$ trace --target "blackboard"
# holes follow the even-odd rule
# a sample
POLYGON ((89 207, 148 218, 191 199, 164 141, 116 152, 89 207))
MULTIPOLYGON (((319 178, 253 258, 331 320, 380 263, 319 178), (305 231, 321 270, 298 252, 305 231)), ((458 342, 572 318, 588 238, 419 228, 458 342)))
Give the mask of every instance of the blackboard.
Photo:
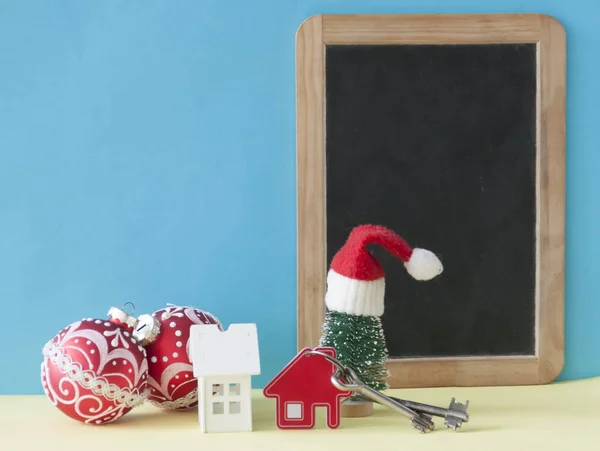
POLYGON ((405 238, 412 246, 430 249, 442 258, 445 273, 430 282, 414 282, 403 268, 402 264, 377 247, 371 249, 386 270, 385 312, 382 318, 389 352, 392 386, 539 384, 555 379, 563 365, 564 243, 564 101, 565 33, 556 20, 544 15, 497 15, 367 16, 315 16, 304 22, 298 31, 298 347, 315 346, 323 319, 327 266, 357 224, 384 224, 405 238))

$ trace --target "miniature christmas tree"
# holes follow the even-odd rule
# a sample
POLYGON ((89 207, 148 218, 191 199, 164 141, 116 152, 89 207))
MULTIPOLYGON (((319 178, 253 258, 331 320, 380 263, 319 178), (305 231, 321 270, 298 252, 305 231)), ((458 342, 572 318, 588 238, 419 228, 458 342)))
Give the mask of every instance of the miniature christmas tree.
POLYGON ((408 273, 417 280, 429 280, 440 274, 443 269, 441 262, 432 252, 424 249, 412 248, 400 237, 385 227, 373 225, 363 225, 353 229, 344 245, 333 258, 327 277, 327 291, 325 300, 327 309, 325 323, 323 324, 320 345, 335 348, 339 362, 353 369, 362 382, 376 390, 382 390, 388 387, 385 379, 388 374, 386 363, 388 356, 387 346, 380 317, 384 314, 385 276, 383 268, 365 246, 375 244, 381 246, 393 256, 402 260, 408 273))
POLYGON ((389 387, 385 379, 389 374, 386 365, 388 354, 384 333, 380 318, 375 316, 359 316, 328 310, 323 328, 320 346, 332 347, 336 349, 337 359, 343 364, 352 368, 366 385, 376 390, 383 390, 389 387))

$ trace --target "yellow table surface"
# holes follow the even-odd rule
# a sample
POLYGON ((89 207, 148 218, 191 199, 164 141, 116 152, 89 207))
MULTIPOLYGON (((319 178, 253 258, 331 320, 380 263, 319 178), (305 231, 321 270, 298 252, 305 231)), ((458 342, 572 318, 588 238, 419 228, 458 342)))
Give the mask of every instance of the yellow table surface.
POLYGON ((243 433, 201 434, 196 410, 185 412, 163 412, 149 405, 139 407, 113 424, 100 426, 83 425, 65 416, 43 396, 0 396, 0 450, 7 451, 35 450, 39 451, 62 450, 130 450, 134 451, 165 450, 282 450, 286 451, 328 449, 375 450, 475 450, 479 451, 502 450, 600 450, 600 377, 531 387, 448 388, 391 390, 390 393, 398 397, 445 407, 453 396, 459 401, 470 400, 469 412, 472 419, 456 431, 444 428, 443 419, 434 417, 437 429, 427 434, 421 434, 401 415, 377 404, 373 416, 359 419, 343 419, 340 428, 331 430, 326 427, 322 410, 318 415, 315 429, 284 432, 276 428, 274 420, 274 401, 263 397, 261 391, 254 390, 253 412, 254 432, 243 433))

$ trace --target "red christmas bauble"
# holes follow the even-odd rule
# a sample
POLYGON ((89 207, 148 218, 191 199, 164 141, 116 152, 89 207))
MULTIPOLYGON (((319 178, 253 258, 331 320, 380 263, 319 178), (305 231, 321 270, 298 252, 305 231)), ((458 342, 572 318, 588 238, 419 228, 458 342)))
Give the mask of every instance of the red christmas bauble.
POLYGON ((118 309, 113 308, 109 313, 111 319, 105 320, 89 318, 71 324, 62 330, 46 344, 43 351, 44 359, 41 368, 41 378, 45 394, 58 409, 71 418, 84 423, 98 425, 113 422, 144 402, 148 380, 148 366, 145 350, 133 335, 136 319, 118 309))
POLYGON ((215 324, 223 331, 220 321, 212 314, 192 307, 171 305, 155 312, 151 315, 140 315, 140 323, 147 322, 147 328, 157 327, 156 333, 149 337, 145 346, 147 354, 149 373, 148 381, 149 387, 148 402, 160 408, 167 410, 186 410, 196 407, 198 402, 197 379, 193 377, 193 367, 188 355, 189 347, 190 327, 195 324, 215 324))

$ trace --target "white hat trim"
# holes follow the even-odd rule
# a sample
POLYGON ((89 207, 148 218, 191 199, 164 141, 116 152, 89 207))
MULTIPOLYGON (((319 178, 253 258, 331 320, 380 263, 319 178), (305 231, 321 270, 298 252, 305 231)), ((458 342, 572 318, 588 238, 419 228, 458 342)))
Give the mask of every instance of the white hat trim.
POLYGON ((381 316, 384 312, 385 280, 383 277, 372 281, 366 281, 358 280, 343 276, 330 269, 327 276, 327 290, 325 298, 326 305, 329 310, 353 315, 374 316, 381 316))

